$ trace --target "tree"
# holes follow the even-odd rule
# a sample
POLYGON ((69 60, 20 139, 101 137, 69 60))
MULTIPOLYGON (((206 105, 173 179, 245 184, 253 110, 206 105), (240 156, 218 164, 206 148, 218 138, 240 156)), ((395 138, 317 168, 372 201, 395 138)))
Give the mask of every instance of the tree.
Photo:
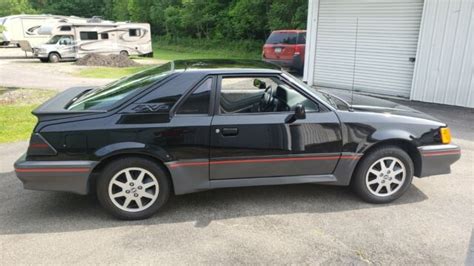
POLYGON ((304 29, 306 25, 307 0, 297 0, 293 1, 281 0, 275 0, 270 4, 270 9, 268 13, 268 26, 270 30, 287 29, 304 29))
POLYGON ((28 0, 0 0, 0 17, 2 16, 6 16, 25 13, 36 13, 35 11, 30 4, 28 0))
POLYGON ((174 38, 175 38, 179 35, 178 34, 181 29, 181 13, 179 8, 174 6, 168 6, 164 11, 164 24, 165 26, 166 34, 174 38))
POLYGON ((239 0, 234 2, 234 6, 230 9, 228 14, 230 18, 231 24, 236 38, 253 39, 264 39, 268 30, 266 26, 267 24, 267 10, 268 4, 266 0, 239 0))

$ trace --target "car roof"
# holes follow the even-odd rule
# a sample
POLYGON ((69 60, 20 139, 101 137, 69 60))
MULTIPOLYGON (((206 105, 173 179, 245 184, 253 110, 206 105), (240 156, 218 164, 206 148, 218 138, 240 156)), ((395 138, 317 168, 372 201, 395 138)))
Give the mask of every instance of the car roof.
POLYGON ((269 63, 259 60, 233 59, 194 59, 192 60, 176 60, 171 62, 171 66, 172 70, 177 72, 184 71, 193 71, 209 73, 209 74, 214 73, 281 73, 281 67, 274 64, 269 63))
POLYGON ((272 33, 276 33, 291 32, 298 33, 302 32, 306 32, 306 30, 290 29, 283 29, 282 30, 278 30, 272 31, 272 33))

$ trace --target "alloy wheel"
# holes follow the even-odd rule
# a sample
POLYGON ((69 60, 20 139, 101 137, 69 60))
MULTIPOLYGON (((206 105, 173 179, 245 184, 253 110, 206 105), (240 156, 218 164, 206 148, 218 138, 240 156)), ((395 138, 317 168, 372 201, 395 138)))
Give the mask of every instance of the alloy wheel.
POLYGON ((108 192, 109 197, 113 204, 120 209, 129 212, 137 212, 145 210, 152 205, 157 200, 159 193, 159 184, 157 178, 150 172, 145 169, 137 167, 132 167, 121 170, 113 176, 109 183, 108 192))
POLYGON ((372 164, 367 172, 365 180, 366 185, 369 190, 373 195, 381 197, 386 197, 392 195, 398 191, 403 185, 405 181, 406 177, 406 167, 402 161, 394 157, 385 157, 378 160, 372 164))

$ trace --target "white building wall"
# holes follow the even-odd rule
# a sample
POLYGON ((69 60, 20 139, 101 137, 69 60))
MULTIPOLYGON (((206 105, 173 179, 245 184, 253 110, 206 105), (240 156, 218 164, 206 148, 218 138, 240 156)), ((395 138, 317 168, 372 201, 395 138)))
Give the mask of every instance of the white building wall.
POLYGON ((425 0, 423 14, 411 94, 411 99, 421 101, 469 107, 474 108, 474 0, 425 0))

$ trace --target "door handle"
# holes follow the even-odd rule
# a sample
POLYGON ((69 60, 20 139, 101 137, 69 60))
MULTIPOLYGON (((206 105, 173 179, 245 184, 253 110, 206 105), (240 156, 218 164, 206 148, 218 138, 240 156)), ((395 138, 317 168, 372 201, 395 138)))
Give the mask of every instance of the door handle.
MULTIPOLYGON (((238 135, 239 130, 237 129, 239 128, 222 128, 220 131, 223 136, 234 136, 238 135)), ((219 133, 217 129, 216 131, 218 133, 219 133)))

